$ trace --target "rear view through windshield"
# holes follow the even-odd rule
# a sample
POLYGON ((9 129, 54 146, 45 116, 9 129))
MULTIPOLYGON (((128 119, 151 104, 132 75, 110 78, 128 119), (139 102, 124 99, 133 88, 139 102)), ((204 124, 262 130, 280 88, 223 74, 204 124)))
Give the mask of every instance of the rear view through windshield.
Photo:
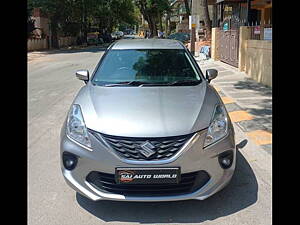
POLYGON ((193 82, 200 83, 200 78, 190 60, 185 50, 175 49, 166 49, 158 50, 152 49, 150 50, 144 49, 142 50, 110 50, 107 54, 94 76, 92 82, 97 85, 102 85, 132 82, 130 83, 137 82, 149 84, 173 84, 183 82, 187 84, 193 82))

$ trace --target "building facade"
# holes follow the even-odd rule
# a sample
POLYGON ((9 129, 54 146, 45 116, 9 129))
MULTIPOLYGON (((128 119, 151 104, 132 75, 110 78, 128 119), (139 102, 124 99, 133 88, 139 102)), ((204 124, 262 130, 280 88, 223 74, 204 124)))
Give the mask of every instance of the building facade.
POLYGON ((37 28, 34 32, 35 36, 38 37, 42 38, 45 37, 50 36, 49 24, 50 20, 47 17, 41 10, 40 8, 34 8, 33 11, 32 16, 31 18, 35 20, 35 28, 37 28))

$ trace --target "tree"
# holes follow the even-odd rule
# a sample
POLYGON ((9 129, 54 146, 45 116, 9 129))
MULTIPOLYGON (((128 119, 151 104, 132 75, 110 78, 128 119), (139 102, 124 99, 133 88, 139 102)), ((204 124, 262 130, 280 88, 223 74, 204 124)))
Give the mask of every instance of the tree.
POLYGON ((158 24, 159 24, 161 30, 162 28, 161 18, 165 12, 170 11, 170 4, 168 0, 135 0, 135 2, 141 13, 147 22, 148 22, 150 31, 150 37, 154 37, 157 36, 157 32, 158 24))
POLYGON ((138 19, 136 15, 136 11, 132 2, 132 0, 105 0, 107 1, 99 0, 89 0, 91 1, 88 8, 88 16, 87 20, 92 24, 97 24, 100 31, 104 29, 110 32, 114 29, 118 27, 123 24, 133 25, 137 23, 138 19))
POLYGON ((30 0, 28 3, 34 8, 39 8, 49 17, 52 36, 52 46, 54 47, 58 47, 58 38, 57 36, 59 28, 59 22, 65 21, 68 15, 68 12, 69 8, 65 6, 69 5, 68 4, 68 0, 30 0))
POLYGON ((31 37, 32 33, 35 29, 35 20, 31 18, 33 9, 32 2, 30 1, 28 1, 27 8, 27 36, 28 38, 31 37))
POLYGON ((28 0, 28 9, 41 8, 42 11, 47 14, 50 20, 52 36, 52 47, 58 47, 58 35, 64 35, 62 36, 70 35, 74 36, 79 34, 83 34, 83 40, 86 41, 86 38, 91 26, 97 24, 100 30, 104 29, 110 32, 121 23, 133 24, 137 23, 137 17, 135 14, 133 0, 28 0))
POLYGON ((211 39, 211 28, 212 30, 211 22, 209 16, 208 5, 207 0, 200 0, 200 10, 202 10, 204 16, 204 20, 206 31, 206 37, 208 40, 211 39))

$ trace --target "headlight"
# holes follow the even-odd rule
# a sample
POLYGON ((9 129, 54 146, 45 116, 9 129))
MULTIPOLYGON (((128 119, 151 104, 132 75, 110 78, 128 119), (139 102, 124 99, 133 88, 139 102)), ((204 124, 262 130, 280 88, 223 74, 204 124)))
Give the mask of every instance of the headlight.
POLYGON ((83 145, 86 147, 91 148, 91 144, 90 140, 88 136, 87 128, 86 128, 81 109, 79 105, 72 105, 72 106, 69 112, 67 122, 67 134, 70 138, 83 145))
POLYGON ((226 111, 224 107, 225 106, 217 105, 215 109, 214 114, 207 133, 204 144, 204 147, 206 147, 214 143, 222 138, 226 136, 228 128, 228 120, 226 111))

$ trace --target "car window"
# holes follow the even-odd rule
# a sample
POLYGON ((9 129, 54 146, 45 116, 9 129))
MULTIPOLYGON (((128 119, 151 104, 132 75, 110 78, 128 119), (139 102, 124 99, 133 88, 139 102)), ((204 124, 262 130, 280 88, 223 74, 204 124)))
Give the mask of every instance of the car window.
POLYGON ((97 85, 104 85, 109 83, 113 83, 129 81, 141 81, 153 83, 167 83, 184 80, 195 81, 199 81, 201 80, 196 70, 188 58, 185 50, 175 49, 168 49, 158 50, 152 49, 150 50, 145 49, 141 50, 110 50, 95 73, 92 82, 97 85))

